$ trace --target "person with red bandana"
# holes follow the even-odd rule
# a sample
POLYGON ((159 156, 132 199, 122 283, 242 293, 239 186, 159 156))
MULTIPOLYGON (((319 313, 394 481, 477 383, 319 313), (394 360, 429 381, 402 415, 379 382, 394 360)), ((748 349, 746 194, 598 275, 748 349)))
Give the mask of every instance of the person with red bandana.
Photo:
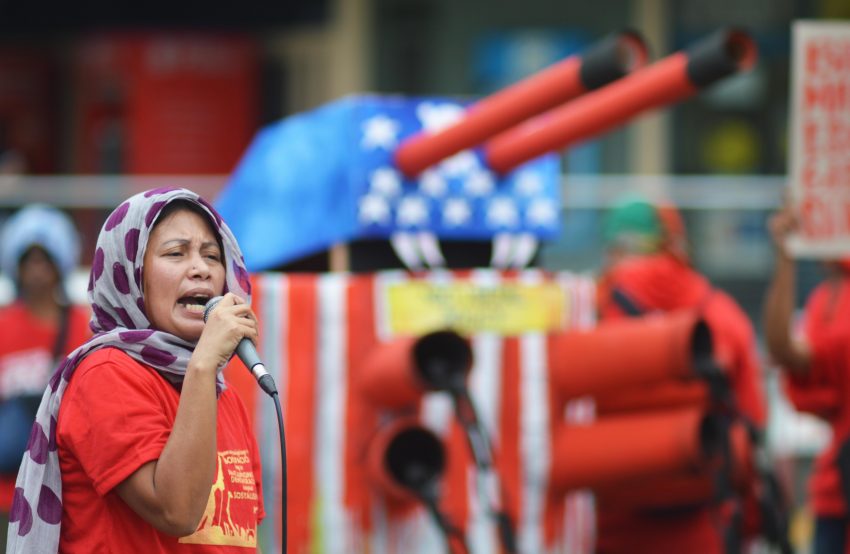
MULTIPOLYGON (((716 288, 691 265, 683 220, 674 206, 654 205, 642 197, 634 196, 621 200, 607 214, 604 231, 609 257, 599 283, 598 306, 601 322, 627 317, 637 317, 656 312, 695 310, 701 314, 712 332, 715 362, 723 371, 733 413, 756 435, 760 434, 766 419, 761 369, 753 327, 746 314, 728 294, 716 288)), ((729 516, 729 506, 709 496, 701 501, 660 510, 629 509, 599 502, 597 553, 644 552, 660 553, 689 552, 713 553, 728 552, 731 544, 741 544, 740 528, 729 516)), ((757 510, 754 499, 745 500, 745 515, 757 510)))
POLYGON ((786 238, 798 228, 798 220, 791 206, 786 206, 771 217, 768 225, 776 252, 774 272, 764 301, 764 321, 766 344, 771 357, 784 371, 788 396, 797 409, 815 414, 832 426, 833 437, 826 449, 818 456, 809 480, 809 501, 815 520, 812 554, 850 553, 848 537, 848 501, 850 485, 850 405, 844 400, 850 396, 850 282, 850 258, 824 262, 827 276, 807 297, 800 326, 791 325, 796 308, 796 266, 786 246, 786 238))

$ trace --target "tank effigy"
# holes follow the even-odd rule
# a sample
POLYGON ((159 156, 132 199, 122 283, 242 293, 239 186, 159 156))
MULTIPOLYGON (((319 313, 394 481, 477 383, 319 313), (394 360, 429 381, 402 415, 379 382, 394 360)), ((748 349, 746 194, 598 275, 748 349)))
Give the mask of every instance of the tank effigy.
MULTIPOLYGON (((676 315, 595 328, 595 288, 589 277, 529 268, 539 243, 559 236, 561 205, 560 150, 625 124, 642 112, 681 101, 714 82, 755 64, 755 46, 742 30, 725 30, 649 66, 643 40, 634 32, 622 32, 478 102, 447 98, 354 95, 271 125, 258 134, 215 204, 238 237, 253 275, 255 309, 261 321, 261 350, 282 391, 288 443, 288 491, 282 499, 273 413, 258 401, 251 382, 241 391, 253 413, 263 453, 267 521, 276 522, 281 502, 288 503, 288 552, 524 552, 587 552, 593 547, 592 492, 625 502, 642 501, 620 484, 664 482, 664 477, 687 470, 695 477, 668 494, 708 494, 722 431, 707 408, 712 337, 702 321, 676 315), (277 273, 272 270, 338 245, 364 239, 387 241, 409 271, 277 273), (595 420, 594 395, 628 383, 672 383, 670 398, 640 399, 651 405, 677 404, 676 412, 662 417, 633 408, 637 399, 607 394, 605 409, 616 416, 595 420), (446 261, 441 246, 456 240, 492 242, 490 267, 459 269, 446 261)), ((274 552, 281 533, 279 524, 266 525, 261 538, 265 552, 274 552)))

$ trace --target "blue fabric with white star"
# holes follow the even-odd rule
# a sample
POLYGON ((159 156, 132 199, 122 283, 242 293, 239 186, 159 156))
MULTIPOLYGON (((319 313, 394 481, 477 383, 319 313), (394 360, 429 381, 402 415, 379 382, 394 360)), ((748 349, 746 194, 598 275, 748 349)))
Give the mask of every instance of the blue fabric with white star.
POLYGON ((460 118, 465 105, 445 98, 414 98, 371 96, 353 96, 283 120, 260 130, 215 203, 242 246, 250 270, 257 271, 275 267, 330 248, 334 244, 365 238, 388 238, 395 233, 429 231, 441 239, 488 240, 498 233, 529 233, 542 240, 555 239, 560 232, 560 171, 558 155, 545 155, 500 178, 485 166, 480 148, 461 152, 429 169, 415 179, 408 179, 392 164, 393 151, 405 138, 426 129, 432 132, 460 118))

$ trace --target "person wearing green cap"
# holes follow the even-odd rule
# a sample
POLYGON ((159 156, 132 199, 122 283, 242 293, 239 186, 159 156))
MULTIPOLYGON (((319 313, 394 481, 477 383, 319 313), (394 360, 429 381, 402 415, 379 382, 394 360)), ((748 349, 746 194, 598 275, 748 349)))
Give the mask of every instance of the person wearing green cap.
POLYGON ((603 232, 609 253, 620 255, 637 254, 648 254, 658 251, 662 245, 662 228, 656 207, 641 197, 632 195, 617 201, 604 220, 603 232))
MULTIPOLYGON (((703 317, 712 332, 716 361, 726 376, 734 401, 734 410, 755 434, 761 433, 766 419, 761 369, 753 327, 745 313, 729 295, 713 287, 707 279, 692 267, 688 253, 689 246, 682 217, 673 205, 662 203, 656 204, 641 196, 631 195, 617 201, 605 216, 603 229, 608 259, 598 286, 598 310, 602 323, 627 317, 640 317, 657 312, 695 310, 703 317)), ((597 553, 680 552, 723 553, 742 546, 749 522, 758 518, 754 507, 756 482, 747 483, 748 493, 732 498, 737 492, 725 491, 728 501, 717 502, 717 491, 686 505, 673 505, 661 512, 606 504, 601 499, 597 506, 598 534, 597 553), (730 505, 738 516, 743 512, 744 526, 739 517, 728 517, 730 505)), ((670 409, 665 406, 645 406, 649 410, 670 409)), ((643 391, 651 397, 648 385, 643 391)))

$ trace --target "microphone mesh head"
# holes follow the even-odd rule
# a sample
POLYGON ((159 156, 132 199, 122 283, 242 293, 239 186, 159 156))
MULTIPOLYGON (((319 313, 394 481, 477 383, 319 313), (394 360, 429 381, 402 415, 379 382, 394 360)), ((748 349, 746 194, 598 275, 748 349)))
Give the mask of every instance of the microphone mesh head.
POLYGON ((209 315, 221 300, 224 297, 220 296, 216 296, 208 300, 205 306, 204 310, 203 319, 206 324, 209 315))

